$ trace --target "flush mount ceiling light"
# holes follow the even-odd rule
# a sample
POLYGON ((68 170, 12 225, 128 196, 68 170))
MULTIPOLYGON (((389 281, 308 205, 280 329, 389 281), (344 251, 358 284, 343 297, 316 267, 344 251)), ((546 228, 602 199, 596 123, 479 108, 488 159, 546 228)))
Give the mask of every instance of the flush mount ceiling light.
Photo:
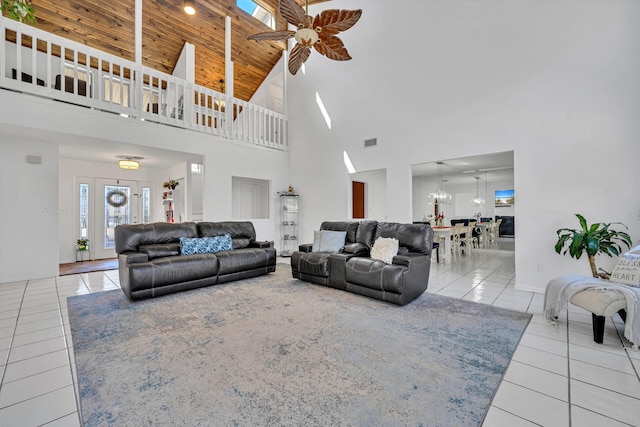
POLYGON ((433 192, 428 195, 429 203, 432 204, 436 203, 437 204, 450 204, 452 201, 452 196, 443 189, 442 168, 443 162, 435 162, 438 166, 438 187, 435 192, 433 192))
POLYGON ((196 12, 195 7, 195 2, 192 0, 184 0, 184 4, 183 8, 184 12, 188 15, 195 15, 196 12))
POLYGON ((143 158, 145 157, 126 155, 116 156, 120 159, 118 162, 118 166, 123 169, 132 170, 137 170, 140 168, 140 164, 139 160, 145 159, 143 158))
POLYGON ((131 160, 119 160, 118 165, 120 168, 130 170, 138 170, 141 164, 137 161, 131 160))
POLYGON ((265 40, 284 41, 294 36, 297 43, 291 50, 288 65, 289 70, 294 76, 308 58, 313 47, 321 54, 333 60, 341 61, 350 60, 351 57, 343 43, 337 36, 340 32, 347 30, 357 23, 361 16, 363 10, 346 10, 330 9, 323 11, 314 18, 308 15, 308 0, 304 9, 294 0, 279 0, 279 14, 292 26, 297 27, 297 31, 285 30, 259 33, 248 37, 249 40, 265 40))

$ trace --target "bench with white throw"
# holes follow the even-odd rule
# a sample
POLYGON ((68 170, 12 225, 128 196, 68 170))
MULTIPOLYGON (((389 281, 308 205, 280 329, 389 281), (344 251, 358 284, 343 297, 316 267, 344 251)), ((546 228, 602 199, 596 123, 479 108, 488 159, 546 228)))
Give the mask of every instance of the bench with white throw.
POLYGON ((619 313, 625 324, 624 336, 633 343, 633 347, 639 349, 640 342, 640 245, 621 255, 617 264, 611 275, 610 280, 585 276, 576 275, 562 276, 552 279, 548 284, 545 292, 544 313, 547 320, 556 323, 559 312, 565 308, 568 302, 578 306, 592 313, 594 338, 595 342, 602 343, 603 339, 605 319, 619 313))

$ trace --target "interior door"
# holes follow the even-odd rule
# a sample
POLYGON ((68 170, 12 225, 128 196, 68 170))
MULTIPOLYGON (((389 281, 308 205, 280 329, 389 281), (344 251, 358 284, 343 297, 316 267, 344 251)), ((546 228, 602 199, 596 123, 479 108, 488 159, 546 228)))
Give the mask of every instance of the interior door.
POLYGON ((116 258, 114 234, 115 227, 123 224, 138 223, 140 216, 138 185, 137 181, 106 179, 96 178, 95 202, 96 224, 95 241, 92 247, 95 259, 116 258))
POLYGON ((365 182, 352 181, 352 219, 365 219, 365 182))

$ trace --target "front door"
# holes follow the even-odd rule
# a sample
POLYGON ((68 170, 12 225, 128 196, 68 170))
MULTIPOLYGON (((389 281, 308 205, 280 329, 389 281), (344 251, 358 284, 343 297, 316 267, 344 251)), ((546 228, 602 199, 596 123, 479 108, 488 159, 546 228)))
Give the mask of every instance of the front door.
POLYGON ((106 179, 96 178, 96 184, 95 210, 96 216, 96 240, 93 246, 94 254, 95 259, 113 258, 117 256, 115 250, 114 230, 116 226, 123 224, 139 223, 139 202, 138 181, 106 179))

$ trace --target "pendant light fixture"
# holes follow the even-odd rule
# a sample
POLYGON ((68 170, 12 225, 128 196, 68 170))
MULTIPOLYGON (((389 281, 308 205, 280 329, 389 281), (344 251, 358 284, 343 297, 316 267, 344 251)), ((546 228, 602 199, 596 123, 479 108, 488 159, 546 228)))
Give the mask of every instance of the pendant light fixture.
POLYGON ((184 0, 184 4, 183 8, 184 12, 188 15, 195 15, 196 12, 194 0, 184 0))
POLYGON ((450 204, 452 201, 452 196, 443 189, 442 180, 442 166, 444 163, 440 161, 435 163, 438 165, 438 186, 435 192, 433 192, 428 195, 429 203, 432 204, 450 204))
POLYGON ((483 207, 485 204, 485 200, 480 197, 479 192, 479 181, 480 177, 477 176, 475 177, 476 181, 476 192, 475 196, 471 199, 470 204, 471 202, 471 206, 478 207, 483 207))

